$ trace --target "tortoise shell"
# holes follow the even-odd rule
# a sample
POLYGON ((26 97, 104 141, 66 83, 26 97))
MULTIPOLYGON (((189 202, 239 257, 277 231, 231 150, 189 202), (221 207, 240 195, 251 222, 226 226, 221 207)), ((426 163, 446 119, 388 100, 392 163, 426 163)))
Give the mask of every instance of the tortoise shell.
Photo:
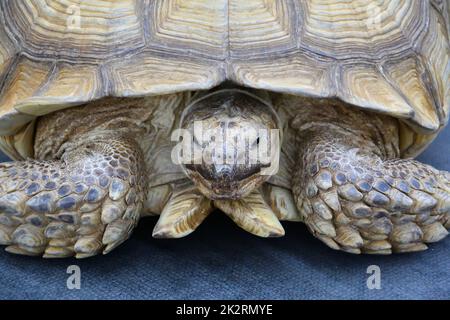
POLYGON ((448 121, 450 102, 449 0, 360 0, 348 2, 328 0, 246 0, 187 1, 181 0, 103 0, 99 1, 31 0, 1 0, 0 6, 0 147, 15 160, 32 155, 33 119, 51 112, 105 97, 130 97, 167 94, 175 92, 208 89, 230 80, 243 86, 290 94, 323 98, 338 98, 349 104, 366 110, 388 114, 401 120, 401 146, 404 157, 414 156, 424 148, 448 121))

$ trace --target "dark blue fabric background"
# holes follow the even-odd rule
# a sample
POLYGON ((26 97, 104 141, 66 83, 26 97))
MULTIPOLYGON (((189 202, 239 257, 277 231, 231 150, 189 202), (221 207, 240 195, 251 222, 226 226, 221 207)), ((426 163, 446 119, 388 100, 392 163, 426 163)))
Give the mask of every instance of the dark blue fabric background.
MULTIPOLYGON (((130 240, 107 256, 101 256, 79 261, 74 259, 48 260, 12 255, 0 250, 0 298, 5 299, 319 299, 450 299, 450 237, 439 243, 430 246, 429 250, 420 253, 385 256, 357 256, 331 250, 310 235, 305 226, 299 223, 284 223, 287 236, 279 239, 261 239, 246 233, 233 224, 230 220, 220 213, 214 213, 189 237, 178 240, 157 240, 150 237, 156 219, 143 219, 130 240), (66 288, 67 267, 73 264, 80 266, 82 274, 81 281, 81 290, 70 290, 66 288), (366 285, 367 267, 375 264, 381 268, 381 290, 369 290, 366 285)), ((419 159, 440 169, 450 170, 450 125, 419 159)))

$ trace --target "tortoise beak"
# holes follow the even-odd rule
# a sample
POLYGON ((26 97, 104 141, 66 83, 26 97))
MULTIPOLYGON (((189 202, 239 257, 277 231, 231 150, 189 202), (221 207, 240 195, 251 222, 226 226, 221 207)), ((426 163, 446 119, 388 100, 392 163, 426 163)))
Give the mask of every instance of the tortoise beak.
POLYGON ((261 169, 259 165, 254 165, 249 167, 245 167, 237 165, 219 164, 212 164, 210 165, 186 165, 186 169, 188 174, 203 194, 212 200, 225 199, 239 199, 246 196, 255 188, 267 180, 268 176, 264 176, 259 173, 261 169))

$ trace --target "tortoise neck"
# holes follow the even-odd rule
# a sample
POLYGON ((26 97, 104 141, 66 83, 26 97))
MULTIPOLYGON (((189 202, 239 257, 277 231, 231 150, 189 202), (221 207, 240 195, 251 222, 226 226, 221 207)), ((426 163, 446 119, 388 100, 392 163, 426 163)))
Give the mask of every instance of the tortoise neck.
POLYGON ((297 142, 304 153, 308 152, 307 148, 313 148, 318 145, 323 145, 327 141, 336 146, 342 146, 344 152, 354 149, 358 149, 360 153, 369 154, 375 154, 384 159, 398 158, 400 156, 399 145, 399 132, 398 121, 390 117, 361 111, 355 109, 349 106, 330 103, 319 106, 313 105, 306 107, 304 111, 295 116, 294 122, 294 126, 297 130, 297 142))

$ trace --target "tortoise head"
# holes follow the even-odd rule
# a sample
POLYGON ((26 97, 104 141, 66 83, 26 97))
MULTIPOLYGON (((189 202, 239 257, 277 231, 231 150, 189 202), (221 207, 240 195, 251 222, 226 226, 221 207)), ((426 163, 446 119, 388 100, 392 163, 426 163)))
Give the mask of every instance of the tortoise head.
POLYGON ((259 186, 278 170, 278 165, 280 149, 279 120, 276 113, 268 102, 254 94, 242 90, 232 89, 225 89, 210 93, 193 100, 185 110, 180 121, 183 138, 182 165, 186 173, 205 196, 211 199, 238 199, 247 195, 253 190, 259 186))

